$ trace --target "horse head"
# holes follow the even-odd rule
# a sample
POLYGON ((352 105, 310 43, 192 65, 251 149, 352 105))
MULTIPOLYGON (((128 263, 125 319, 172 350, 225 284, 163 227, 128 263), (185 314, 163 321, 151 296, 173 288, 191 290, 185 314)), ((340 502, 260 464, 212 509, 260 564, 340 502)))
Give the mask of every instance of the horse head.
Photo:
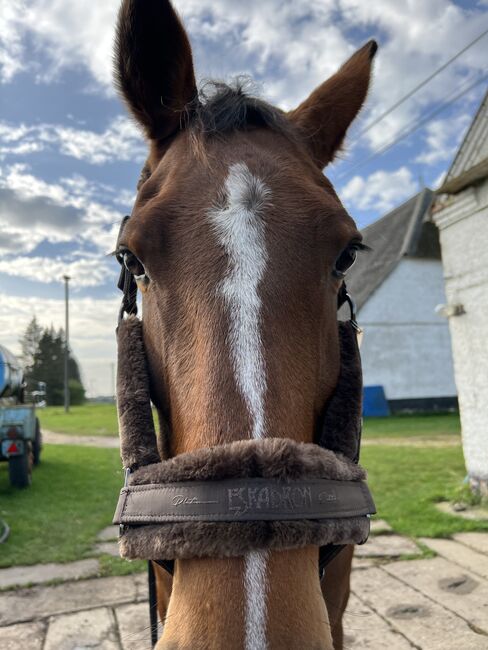
MULTIPOLYGON (((362 246, 361 235, 322 170, 339 151, 349 126, 365 101, 376 44, 371 40, 296 108, 287 113, 247 94, 240 83, 229 86, 219 83, 199 91, 195 79, 190 43, 182 24, 168 0, 123 0, 118 19, 115 64, 117 85, 130 111, 146 134, 149 149, 131 218, 126 222, 117 244, 127 266, 143 290, 143 333, 153 402, 168 440, 167 457, 244 439, 284 438, 313 443, 319 418, 338 381, 340 367, 337 304, 344 277, 362 246)), ((160 648, 332 648, 329 620, 317 571, 317 546, 279 551, 256 550, 239 557, 217 558, 204 557, 177 560, 171 595, 169 582, 161 575, 158 581, 160 602, 169 600, 160 648)))

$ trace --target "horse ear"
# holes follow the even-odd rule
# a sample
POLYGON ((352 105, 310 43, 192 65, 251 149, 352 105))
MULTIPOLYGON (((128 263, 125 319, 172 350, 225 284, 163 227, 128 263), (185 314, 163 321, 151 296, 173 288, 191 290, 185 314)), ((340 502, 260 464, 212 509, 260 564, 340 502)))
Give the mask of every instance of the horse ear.
POLYGON ((377 43, 372 39, 354 54, 334 75, 314 90, 308 98, 294 110, 288 113, 288 117, 299 129, 304 135, 307 144, 317 165, 322 168, 331 161, 342 143, 348 128, 362 106, 367 94, 370 80, 372 61, 377 49, 377 43))
POLYGON ((181 126, 187 105, 197 96, 191 49, 186 32, 178 16, 168 0, 123 0, 119 11, 115 43, 115 83, 136 119, 143 126, 150 140, 162 140, 174 134, 181 126))

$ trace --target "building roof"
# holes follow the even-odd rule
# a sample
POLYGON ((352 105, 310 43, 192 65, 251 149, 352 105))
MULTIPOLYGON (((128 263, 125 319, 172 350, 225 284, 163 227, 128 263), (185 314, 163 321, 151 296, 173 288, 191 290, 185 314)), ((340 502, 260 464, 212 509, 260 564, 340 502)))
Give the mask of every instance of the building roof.
POLYGON ((439 240, 437 227, 429 219, 429 210, 433 197, 433 192, 427 187, 407 201, 363 230, 364 243, 372 249, 359 255, 356 263, 347 274, 346 282, 349 291, 359 310, 394 269, 403 257, 417 257, 433 259, 441 259, 439 240))
POLYGON ((470 184, 488 175, 488 91, 487 91, 475 116, 453 161, 442 186, 437 190, 437 194, 453 194, 460 191, 470 184))

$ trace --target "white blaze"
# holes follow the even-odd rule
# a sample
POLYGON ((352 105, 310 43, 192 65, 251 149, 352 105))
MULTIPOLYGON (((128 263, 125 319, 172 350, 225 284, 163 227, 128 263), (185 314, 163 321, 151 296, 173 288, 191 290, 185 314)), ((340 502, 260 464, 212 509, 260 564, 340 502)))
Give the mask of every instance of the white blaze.
MULTIPOLYGON (((225 184, 227 205, 210 213, 210 218, 220 243, 227 253, 229 260, 228 272, 217 289, 228 307, 230 319, 230 348, 237 385, 243 397, 250 415, 252 437, 256 439, 265 437, 265 423, 264 402, 266 387, 266 377, 260 330, 261 302, 258 292, 259 285, 264 275, 267 259, 263 222, 260 214, 270 193, 262 181, 253 176, 245 163, 231 165, 225 184)), ((267 646, 266 637, 266 571, 267 551, 253 551, 245 556, 244 584, 246 596, 245 650, 265 650, 267 646)))
POLYGON ((264 226, 259 214, 270 192, 263 183, 252 175, 245 164, 234 164, 230 169, 225 184, 227 204, 224 208, 211 212, 210 216, 221 244, 228 254, 229 260, 228 272, 218 289, 229 308, 230 322, 230 347, 237 384, 246 403, 251 419, 253 438, 262 438, 265 434, 264 407, 264 398, 266 387, 266 378, 260 331, 260 320, 261 302, 258 292, 258 286, 263 277, 267 259, 264 234, 264 226))

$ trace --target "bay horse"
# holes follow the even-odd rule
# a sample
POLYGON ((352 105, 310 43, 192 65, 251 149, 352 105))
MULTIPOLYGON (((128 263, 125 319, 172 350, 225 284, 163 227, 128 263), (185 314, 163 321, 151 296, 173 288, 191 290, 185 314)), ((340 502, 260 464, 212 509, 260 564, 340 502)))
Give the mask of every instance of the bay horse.
MULTIPOLYGON (((123 0, 118 17, 115 52, 115 82, 126 104, 148 138, 149 152, 138 186, 136 203, 118 244, 127 251, 126 264, 139 281, 143 277, 143 332, 151 384, 151 398, 159 415, 161 428, 169 428, 170 456, 245 438, 284 437, 313 443, 317 419, 336 385, 340 367, 336 300, 346 272, 361 247, 361 235, 322 170, 333 159, 367 95, 376 43, 371 40, 295 109, 285 112, 249 95, 240 87, 217 83, 203 93, 197 89, 189 40, 181 21, 168 0, 123 0)), ((177 559, 173 579, 156 565, 158 608, 165 627, 157 648, 251 650, 295 648, 338 650, 343 647, 342 616, 348 601, 352 547, 347 547, 329 566, 321 583, 317 569, 318 547, 307 547, 293 550, 249 552, 245 557, 177 559)))

